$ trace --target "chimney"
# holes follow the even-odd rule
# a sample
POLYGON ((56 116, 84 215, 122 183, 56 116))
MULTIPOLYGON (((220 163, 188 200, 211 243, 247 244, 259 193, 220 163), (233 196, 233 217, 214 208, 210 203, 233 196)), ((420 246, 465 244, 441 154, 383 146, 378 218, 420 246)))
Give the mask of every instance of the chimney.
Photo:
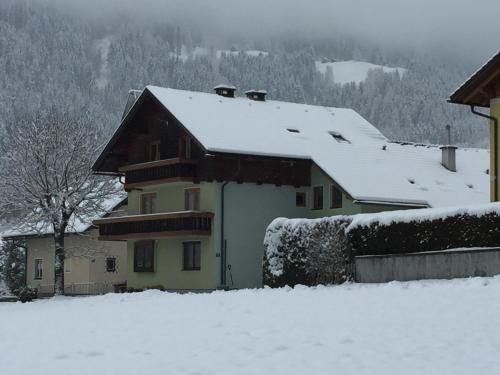
POLYGON ((142 90, 138 90, 132 89, 128 91, 128 96, 125 108, 122 116, 122 120, 125 118, 129 111, 135 103, 136 101, 142 93, 142 90))
POLYGON ((215 90, 216 94, 225 97, 234 98, 235 95, 234 94, 236 89, 237 88, 231 85, 220 84, 212 88, 215 90))
POLYGON ((446 129, 448 137, 448 145, 444 145, 440 147, 440 148, 442 152, 442 165, 447 169, 451 171, 456 172, 456 151, 457 147, 451 145, 451 126, 447 124, 446 129))
POLYGON ((245 92, 245 93, 247 97, 248 98, 252 100, 259 101, 265 101, 265 98, 267 94, 267 91, 265 90, 249 90, 245 92))

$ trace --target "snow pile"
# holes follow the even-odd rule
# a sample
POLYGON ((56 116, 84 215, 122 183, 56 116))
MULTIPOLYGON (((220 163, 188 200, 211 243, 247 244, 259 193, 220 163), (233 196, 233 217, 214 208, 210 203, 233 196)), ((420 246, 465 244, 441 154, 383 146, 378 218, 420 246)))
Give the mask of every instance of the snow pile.
POLYGON ((175 374, 244 374, 329 374, 333 373, 365 375, 381 374, 432 375, 452 374, 459 375, 500 373, 498 350, 500 346, 500 278, 475 278, 464 280, 415 282, 364 285, 348 284, 333 287, 268 289, 181 295, 155 291, 133 294, 41 300, 29 304, 13 303, 0 303, 0 353, 3 375, 18 375, 70 373, 74 375, 105 374, 140 375, 175 374))
POLYGON ((365 81, 370 70, 374 70, 379 69, 386 73, 391 73, 398 72, 401 77, 406 71, 406 69, 400 67, 396 68, 373 64, 367 62, 350 60, 352 61, 338 61, 330 62, 316 61, 315 63, 317 71, 325 75, 330 71, 332 75, 333 82, 337 83, 342 85, 352 83, 358 84, 365 81))

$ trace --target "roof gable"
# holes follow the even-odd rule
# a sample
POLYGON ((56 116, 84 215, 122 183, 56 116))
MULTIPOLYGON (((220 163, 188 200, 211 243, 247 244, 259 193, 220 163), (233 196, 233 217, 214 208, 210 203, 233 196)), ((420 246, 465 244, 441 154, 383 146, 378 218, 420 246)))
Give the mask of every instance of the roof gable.
POLYGON ((496 97, 500 96, 500 52, 498 52, 459 87, 455 92, 450 95, 449 102, 453 103, 486 107, 490 107, 490 99, 496 97))

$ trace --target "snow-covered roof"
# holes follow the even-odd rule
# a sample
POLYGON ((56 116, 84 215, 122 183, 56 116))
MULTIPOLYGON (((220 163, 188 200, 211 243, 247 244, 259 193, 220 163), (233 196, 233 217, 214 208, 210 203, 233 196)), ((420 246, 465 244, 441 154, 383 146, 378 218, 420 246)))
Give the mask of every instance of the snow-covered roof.
POLYGON ((269 100, 264 102, 254 101, 242 97, 227 98, 212 94, 149 86, 147 90, 159 100, 190 132, 204 146, 207 151, 311 159, 355 200, 400 203, 434 206, 451 206, 459 204, 487 203, 489 199, 489 176, 485 173, 489 166, 489 152, 481 149, 457 149, 457 172, 452 172, 441 166, 441 150, 436 146, 392 143, 372 125, 352 109, 325 107, 269 100))
MULTIPOLYGON (((70 222, 66 231, 67 234, 71 234, 82 233, 88 230, 92 225, 92 221, 103 217, 112 212, 115 208, 123 203, 126 199, 126 193, 124 192, 107 199, 103 204, 104 212, 88 218, 85 221, 78 218, 73 218, 70 222)), ((53 229, 50 225, 42 224, 35 231, 33 228, 19 229, 17 225, 13 225, 11 229, 7 229, 0 233, 0 238, 6 238, 30 236, 41 236, 51 234, 53 233, 53 229)))

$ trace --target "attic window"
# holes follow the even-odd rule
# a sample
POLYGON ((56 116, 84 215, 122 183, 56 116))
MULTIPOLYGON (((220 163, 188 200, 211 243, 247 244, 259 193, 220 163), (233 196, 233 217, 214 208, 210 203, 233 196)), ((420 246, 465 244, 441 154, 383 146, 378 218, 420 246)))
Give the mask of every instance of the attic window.
POLYGON ((293 128, 287 128, 287 131, 293 133, 299 133, 301 132, 297 129, 293 128))
POLYGON ((351 143, 350 141, 345 138, 339 133, 333 131, 329 131, 329 133, 337 142, 342 143, 340 142, 347 143, 351 143))

